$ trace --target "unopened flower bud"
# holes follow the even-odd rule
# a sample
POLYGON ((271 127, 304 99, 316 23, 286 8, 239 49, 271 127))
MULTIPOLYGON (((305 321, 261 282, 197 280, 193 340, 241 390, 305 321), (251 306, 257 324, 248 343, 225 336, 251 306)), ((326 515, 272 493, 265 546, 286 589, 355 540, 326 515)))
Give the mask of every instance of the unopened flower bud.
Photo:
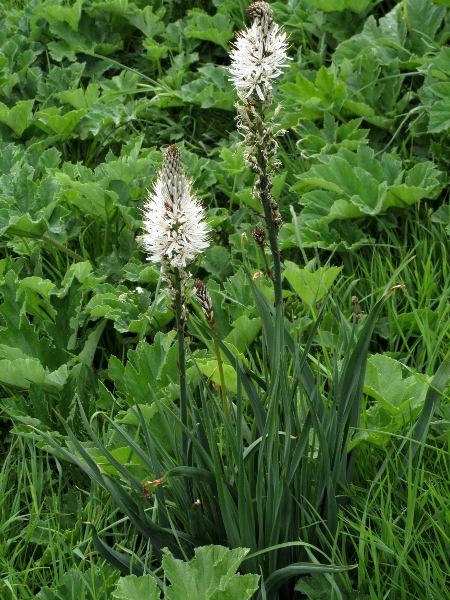
POLYGON ((266 237, 266 233, 263 228, 259 227, 257 227, 252 231, 252 235, 254 239, 258 245, 263 246, 265 242, 266 237))
POLYGON ((204 282, 199 279, 195 279, 194 284, 194 288, 196 297, 205 316, 212 328, 215 325, 214 316, 211 299, 208 292, 207 288, 204 282))

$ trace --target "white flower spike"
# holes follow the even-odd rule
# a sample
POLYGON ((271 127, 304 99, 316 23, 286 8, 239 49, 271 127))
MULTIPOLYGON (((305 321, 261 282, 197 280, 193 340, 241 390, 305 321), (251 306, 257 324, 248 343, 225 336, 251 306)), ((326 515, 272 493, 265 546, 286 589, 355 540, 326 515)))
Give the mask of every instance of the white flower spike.
POLYGON ((162 168, 152 190, 148 192, 147 201, 144 206, 143 226, 145 233, 141 236, 140 240, 149 256, 148 260, 156 263, 161 262, 164 271, 167 267, 177 268, 184 270, 197 256, 209 246, 208 226, 205 220, 205 214, 201 203, 191 191, 191 183, 186 177, 182 166, 180 150, 175 146, 169 146, 165 154, 162 168))
POLYGON ((247 104, 255 93, 260 102, 267 102, 271 94, 272 86, 272 80, 276 78, 282 73, 281 69, 287 66, 286 61, 291 60, 286 53, 288 47, 287 36, 272 19, 273 14, 268 3, 264 2, 255 2, 245 10, 254 20, 251 26, 239 34, 230 54, 231 62, 229 69, 231 75, 230 80, 234 85, 241 101, 247 104))

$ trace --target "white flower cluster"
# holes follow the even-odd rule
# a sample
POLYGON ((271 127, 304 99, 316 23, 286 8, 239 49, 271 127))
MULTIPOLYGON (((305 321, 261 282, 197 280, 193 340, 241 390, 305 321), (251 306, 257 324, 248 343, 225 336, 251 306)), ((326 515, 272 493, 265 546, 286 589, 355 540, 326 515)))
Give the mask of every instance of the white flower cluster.
POLYGON ((152 191, 149 191, 144 209, 143 225, 145 234, 141 236, 140 240, 149 256, 148 260, 162 263, 163 268, 172 268, 185 269, 195 258, 200 253, 209 246, 208 226, 205 220, 205 214, 201 203, 191 191, 191 183, 186 177, 182 166, 180 150, 175 146, 170 146, 165 153, 162 169, 152 191))
POLYGON ((287 66, 285 61, 290 60, 286 52, 288 47, 287 36, 272 19, 272 12, 267 2, 256 2, 248 7, 247 11, 254 19, 252 26, 239 34, 230 54, 231 62, 229 69, 231 75, 230 79, 233 83, 241 100, 246 104, 255 92, 260 102, 266 102, 271 94, 272 86, 272 80, 276 78, 282 73, 281 69, 287 66))

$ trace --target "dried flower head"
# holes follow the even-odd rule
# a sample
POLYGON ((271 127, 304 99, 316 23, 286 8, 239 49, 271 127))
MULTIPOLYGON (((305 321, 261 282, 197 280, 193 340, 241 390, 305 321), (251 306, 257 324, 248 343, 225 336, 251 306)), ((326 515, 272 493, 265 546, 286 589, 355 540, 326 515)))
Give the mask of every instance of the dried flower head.
POLYGON ((175 146, 169 146, 165 154, 162 168, 152 190, 148 192, 147 201, 144 207, 143 227, 145 231, 140 240, 149 256, 148 260, 162 263, 164 267, 173 267, 183 269, 193 261, 197 255, 209 246, 208 228, 201 202, 194 195, 191 190, 191 183, 186 177, 182 166, 180 150, 175 146))
POLYGON ((231 75, 230 79, 233 83, 241 100, 247 103, 249 98, 255 93, 260 101, 265 102, 270 98, 272 87, 272 80, 278 77, 282 72, 282 68, 286 67, 286 61, 291 59, 287 56, 287 36, 273 20, 273 14, 268 3, 264 2, 255 2, 247 8, 247 13, 254 18, 251 26, 239 34, 230 54, 231 62, 229 69, 231 75))

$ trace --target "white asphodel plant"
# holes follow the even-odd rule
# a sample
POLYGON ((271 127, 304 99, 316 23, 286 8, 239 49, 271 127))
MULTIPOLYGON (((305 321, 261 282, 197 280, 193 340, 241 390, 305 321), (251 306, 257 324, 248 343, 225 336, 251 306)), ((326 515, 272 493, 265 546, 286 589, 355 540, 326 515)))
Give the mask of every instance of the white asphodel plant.
POLYGON ((187 267, 210 245, 209 230, 202 204, 192 191, 191 182, 186 176, 183 169, 180 150, 172 144, 165 152, 162 168, 152 190, 148 192, 147 200, 143 208, 143 228, 145 233, 138 238, 148 256, 148 260, 157 263, 161 263, 161 275, 168 285, 167 290, 176 318, 176 326, 178 334, 181 421, 187 427, 187 395, 185 365, 184 334, 187 317, 187 302, 191 294, 190 275, 187 267))
POLYGON ((276 108, 273 117, 266 116, 266 110, 273 104, 272 82, 282 74, 282 70, 290 59, 287 55, 288 44, 286 35, 273 20, 273 12, 267 2, 255 2, 245 10, 253 19, 252 25, 238 35, 230 53, 231 63, 229 68, 230 80, 236 88, 239 100, 236 104, 238 128, 243 136, 246 149, 244 156, 248 167, 258 176, 255 186, 255 194, 262 202, 273 260, 273 274, 268 270, 268 275, 274 281, 275 305, 282 303, 281 264, 277 240, 277 234, 282 222, 277 203, 271 193, 273 174, 280 163, 276 158, 278 146, 276 138, 284 133, 281 129, 277 132, 274 120, 280 108, 276 108))

